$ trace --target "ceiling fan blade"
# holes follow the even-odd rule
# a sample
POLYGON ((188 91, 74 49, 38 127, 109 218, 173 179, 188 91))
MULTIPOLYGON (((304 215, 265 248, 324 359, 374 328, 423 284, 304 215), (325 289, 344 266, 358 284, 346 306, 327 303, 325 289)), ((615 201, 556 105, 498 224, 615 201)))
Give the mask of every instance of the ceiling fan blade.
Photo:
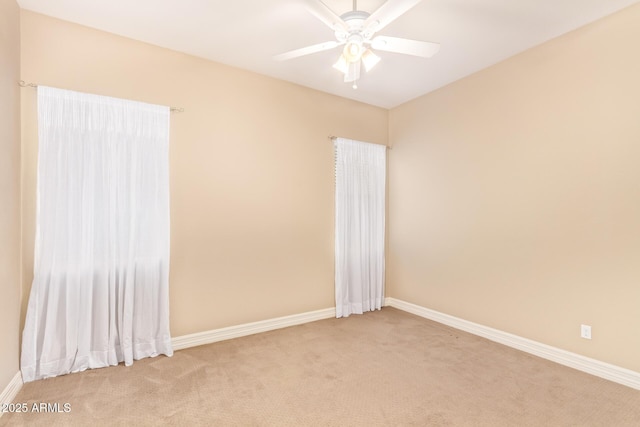
POLYGON ((347 32, 348 28, 345 22, 334 12, 320 0, 306 0, 307 8, 311 14, 312 14, 330 28, 334 31, 339 30, 347 32))
POLYGON ((311 54, 331 49, 339 45, 343 44, 336 41, 329 41, 297 49, 280 54, 273 57, 275 60, 282 61, 295 58, 302 56, 311 54))
POLYGON ((373 32, 379 31, 403 14, 422 1, 423 0, 387 0, 383 5, 370 15, 364 23, 364 27, 373 32))
POLYGON ((376 36, 371 43, 371 47, 378 50, 411 55, 427 58, 430 58, 438 52, 440 48, 440 44, 431 42, 420 41, 386 36, 376 36))

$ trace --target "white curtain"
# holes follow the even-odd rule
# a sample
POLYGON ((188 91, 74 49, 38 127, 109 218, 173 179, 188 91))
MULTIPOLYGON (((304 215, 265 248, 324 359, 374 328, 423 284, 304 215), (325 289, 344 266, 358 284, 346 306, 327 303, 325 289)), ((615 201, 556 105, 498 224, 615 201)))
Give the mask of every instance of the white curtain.
POLYGON ((340 318, 381 308, 384 303, 384 285, 385 267, 384 263, 385 225, 386 146, 339 138, 335 139, 336 168, 335 233, 335 275, 336 317, 340 318))
POLYGON ((125 100, 39 86, 38 91, 38 129, 39 133, 36 230, 34 276, 23 335, 21 368, 24 382, 125 362, 129 366, 135 360, 160 354, 173 355, 169 327, 168 284, 169 256, 169 191, 168 166, 169 108, 125 100))

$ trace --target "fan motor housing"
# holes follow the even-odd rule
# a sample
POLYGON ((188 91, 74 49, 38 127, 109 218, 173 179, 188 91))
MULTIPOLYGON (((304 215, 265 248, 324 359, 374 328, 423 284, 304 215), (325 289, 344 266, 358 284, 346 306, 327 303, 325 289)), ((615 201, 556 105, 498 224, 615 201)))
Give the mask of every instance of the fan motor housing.
POLYGON ((364 24, 366 20, 370 15, 369 13, 362 11, 348 11, 339 17, 347 24, 349 32, 356 32, 360 31, 364 28, 364 24))

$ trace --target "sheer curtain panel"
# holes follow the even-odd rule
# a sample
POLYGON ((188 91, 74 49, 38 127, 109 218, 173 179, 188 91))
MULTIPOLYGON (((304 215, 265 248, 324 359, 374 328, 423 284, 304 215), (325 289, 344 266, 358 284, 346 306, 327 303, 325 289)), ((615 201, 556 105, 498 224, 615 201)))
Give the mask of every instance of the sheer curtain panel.
POLYGON ((36 229, 34 275, 23 334, 21 368, 24 382, 125 362, 129 366, 135 360, 160 354, 173 355, 169 327, 168 279, 169 261, 169 191, 168 168, 169 108, 136 102, 39 86, 38 91, 38 128, 39 132, 36 229))
POLYGON ((336 318, 345 317, 381 308, 384 302, 384 283, 385 267, 384 263, 385 225, 386 147, 381 145, 336 138, 335 147, 336 198, 335 203, 335 274, 336 318))

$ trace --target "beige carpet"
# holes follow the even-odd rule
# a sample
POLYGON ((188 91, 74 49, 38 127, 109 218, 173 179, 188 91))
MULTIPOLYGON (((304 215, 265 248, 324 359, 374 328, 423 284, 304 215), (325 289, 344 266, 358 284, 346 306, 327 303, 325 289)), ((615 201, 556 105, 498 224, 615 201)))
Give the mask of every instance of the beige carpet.
POLYGON ((343 319, 331 319, 180 351, 171 358, 161 357, 139 361, 131 367, 120 366, 90 371, 26 384, 17 397, 15 403, 55 403, 71 405, 71 413, 5 414, 0 420, 0 425, 56 426, 60 425, 101 426, 176 425, 309 426, 405 426, 640 426, 640 392, 526 354, 392 308, 385 308, 381 311, 343 319))

